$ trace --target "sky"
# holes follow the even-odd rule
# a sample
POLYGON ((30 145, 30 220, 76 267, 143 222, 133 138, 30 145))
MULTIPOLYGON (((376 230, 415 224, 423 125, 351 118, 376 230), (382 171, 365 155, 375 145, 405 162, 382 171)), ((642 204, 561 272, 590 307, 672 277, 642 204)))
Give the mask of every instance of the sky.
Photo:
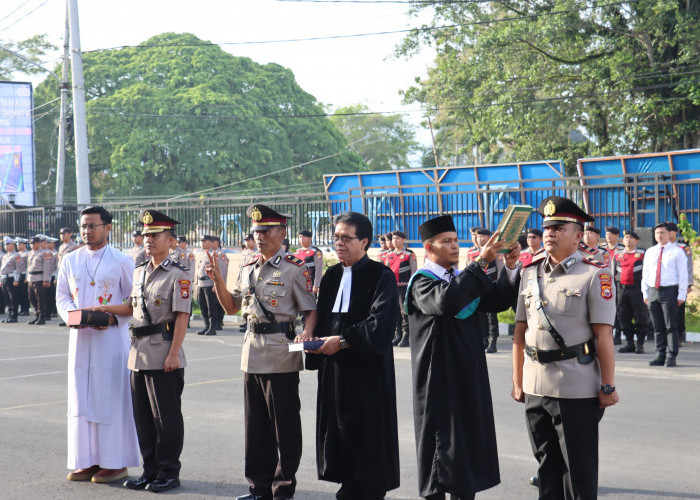
MULTIPOLYGON (((422 115, 417 104, 403 105, 399 91, 412 85, 417 77, 424 77, 435 56, 429 47, 409 59, 392 58, 393 50, 405 35, 395 34, 309 41, 255 44, 243 43, 406 30, 428 21, 427 17, 409 17, 407 0, 346 1, 230 0, 118 0, 78 0, 81 49, 85 51, 137 44, 163 32, 189 32, 204 40, 222 44, 222 48, 236 56, 246 56, 261 64, 274 62, 293 70, 299 85, 322 103, 334 108, 363 102, 373 111, 409 112, 407 118, 416 125, 418 142, 427 146, 430 142, 430 132, 418 128, 422 115)), ((55 46, 62 47, 65 27, 65 0, 1 0, 0 5, 0 40, 18 41, 44 32, 55 46)), ((63 50, 46 58, 46 66, 53 69, 63 50)), ((35 77, 30 80, 36 85, 43 77, 35 77)))

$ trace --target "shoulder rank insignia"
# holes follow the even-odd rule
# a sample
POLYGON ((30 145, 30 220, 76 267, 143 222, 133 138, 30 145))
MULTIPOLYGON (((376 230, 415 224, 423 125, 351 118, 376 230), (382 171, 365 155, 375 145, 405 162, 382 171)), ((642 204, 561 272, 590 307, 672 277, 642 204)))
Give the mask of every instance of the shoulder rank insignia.
POLYGON ((528 264, 522 267, 524 268, 528 268, 532 266, 536 265, 543 261, 546 257, 546 253, 541 253, 543 254, 538 254, 536 258, 532 258, 534 259, 528 264))
POLYGON ((171 264, 173 266, 181 270, 185 271, 189 271, 189 268, 176 261, 172 261, 171 264))
POLYGON ((598 250, 582 242, 580 242, 579 245, 579 249, 582 251, 592 255, 596 253, 597 251, 598 250))
POLYGON ((589 264, 602 269, 608 267, 608 264, 607 264, 603 262, 599 262, 594 259, 590 257, 586 257, 582 260, 587 264, 589 264))
POLYGON ((141 263, 134 267, 138 268, 146 265, 150 262, 150 261, 151 260, 147 260, 141 263))
POLYGON ((256 263, 258 261, 259 257, 259 255, 255 255, 250 261, 243 266, 244 267, 249 266, 256 263))
POLYGON ((304 265, 305 262, 297 257, 293 256, 295 255, 288 254, 285 256, 285 260, 296 265, 300 267, 304 265))

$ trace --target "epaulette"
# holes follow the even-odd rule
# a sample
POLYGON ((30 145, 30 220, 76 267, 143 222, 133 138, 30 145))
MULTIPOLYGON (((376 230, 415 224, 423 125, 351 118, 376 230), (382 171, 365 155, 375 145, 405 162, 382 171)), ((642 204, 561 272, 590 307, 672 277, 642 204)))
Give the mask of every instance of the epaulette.
POLYGON ((150 261, 151 260, 147 260, 135 266, 137 268, 147 265, 150 261))
POLYGON ((594 255, 598 250, 594 248, 589 246, 586 244, 580 241, 579 245, 579 249, 582 251, 587 253, 591 255, 594 255))
POLYGON ((546 254, 542 254, 535 258, 528 264, 524 266, 523 265, 523 269, 528 268, 539 263, 545 259, 546 258, 546 254))
POLYGON ((605 268, 609 267, 609 265, 603 262, 599 262, 594 259, 590 257, 585 257, 582 261, 586 263, 602 269, 605 268))
POLYGON ((249 266, 250 265, 256 263, 259 258, 259 255, 257 255, 253 257, 252 260, 245 264, 243 267, 249 266))
POLYGON ((189 271, 189 267, 183 265, 176 261, 171 261, 171 264, 175 267, 181 270, 185 271, 189 271))
POLYGON ((413 252, 412 250, 408 248, 404 248, 404 250, 403 251, 409 254, 414 254, 414 250, 413 252))
POLYGON ((540 248, 538 251, 531 255, 533 255, 534 256, 532 257, 537 256, 545 251, 545 249, 544 248, 540 248))
POLYGON ((303 260, 298 258, 291 254, 287 254, 285 257, 285 260, 294 264, 300 267, 304 265, 305 263, 303 260))

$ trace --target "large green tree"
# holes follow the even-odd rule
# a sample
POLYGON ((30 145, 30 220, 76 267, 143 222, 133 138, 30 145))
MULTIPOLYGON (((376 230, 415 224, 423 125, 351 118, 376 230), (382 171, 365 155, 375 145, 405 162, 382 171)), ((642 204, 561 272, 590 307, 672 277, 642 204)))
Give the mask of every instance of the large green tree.
MULTIPOLYGON (((265 186, 272 192, 282 192, 291 184, 320 182, 322 173, 358 170, 362 164, 360 158, 347 148, 347 140, 330 122, 316 99, 298 86, 291 71, 277 64, 260 65, 245 57, 236 57, 192 35, 167 33, 156 36, 136 47, 86 53, 84 59, 86 89, 88 136, 93 190, 94 196, 149 196, 185 193, 246 180, 328 156, 336 156, 295 169, 238 185, 241 189, 265 186)), ((36 93, 47 101, 59 94, 55 82, 46 80, 36 93)), ((44 165, 52 165, 49 150, 43 149, 36 153, 44 165)))
POLYGON ((417 151, 417 145, 414 128, 399 114, 386 115, 378 114, 372 114, 367 106, 362 104, 338 108, 331 118, 332 123, 343 133, 354 151, 361 157, 365 164, 367 170, 383 170, 405 168, 409 166, 408 156, 417 151))
POLYGON ((605 0, 595 3, 579 0, 522 0, 490 2, 416 2, 415 11, 431 8, 435 14, 431 25, 407 38, 396 53, 408 56, 423 44, 432 44, 437 50, 436 60, 428 76, 406 91, 406 101, 422 102, 436 116, 441 156, 446 159, 465 158, 470 161, 529 160, 563 157, 570 169, 579 156, 645 152, 697 147, 700 143, 700 0, 642 0, 627 2, 605 0))
POLYGON ((20 74, 30 75, 45 72, 41 65, 43 56, 56 48, 46 40, 46 35, 36 35, 25 40, 17 42, 10 40, 4 40, 0 39, 0 80, 15 80, 20 74))

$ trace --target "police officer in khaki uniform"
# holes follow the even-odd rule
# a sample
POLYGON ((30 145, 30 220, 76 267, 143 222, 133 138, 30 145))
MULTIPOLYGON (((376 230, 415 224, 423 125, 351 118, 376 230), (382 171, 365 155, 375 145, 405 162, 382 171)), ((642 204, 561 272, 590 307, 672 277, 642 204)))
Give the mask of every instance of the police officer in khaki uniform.
POLYGON ((191 307, 191 282, 186 268, 168 258, 170 246, 174 238, 174 228, 179 222, 156 210, 147 210, 138 214, 150 259, 134 269, 133 287, 129 303, 94 308, 120 316, 134 315, 131 328, 132 344, 127 365, 131 371, 131 385, 134 417, 144 469, 141 477, 123 483, 126 488, 161 492, 180 486, 179 474, 181 465, 179 458, 183 447, 184 426, 181 408, 181 396, 184 385, 185 356, 182 348, 191 307))
POLYGON ((39 236, 35 236, 29 239, 31 249, 27 258, 27 279, 29 283, 29 301, 35 309, 35 319, 27 322, 29 324, 43 325, 45 322, 47 311, 46 291, 50 286, 50 279, 52 271, 52 263, 53 257, 51 253, 41 247, 41 240, 39 236))
POLYGON ((295 340, 293 321, 301 311, 305 313, 305 329, 297 340, 310 340, 316 324, 316 305, 310 273, 303 261, 285 252, 282 242, 286 235, 287 216, 262 205, 248 207, 247 215, 252 218, 252 228, 259 252, 259 256, 243 268, 233 294, 228 292, 216 260, 210 254, 210 265, 207 269, 215 283, 215 292, 227 314, 235 314, 239 309, 248 326, 245 336, 241 359, 241 368, 244 372, 245 416, 245 475, 250 484, 249 493, 237 499, 285 499, 294 497, 296 482, 295 475, 299 465, 302 448, 299 391, 299 371, 304 368, 301 352, 289 352, 287 345, 295 340))
POLYGON ((211 235, 203 235, 200 239, 201 249, 195 253, 195 261, 194 280, 197 292, 197 299, 204 324, 204 328, 196 332, 199 335, 216 335, 216 307, 215 303, 216 299, 213 294, 213 281, 207 274, 205 270, 209 262, 208 253, 212 246, 213 238, 211 235))
POLYGON ((570 498, 595 499, 597 495, 598 471, 598 422, 602 417, 604 408, 615 404, 619 400, 614 384, 614 353, 612 330, 615 314, 614 282, 608 266, 584 255, 579 249, 584 223, 594 220, 569 199, 553 196, 543 200, 538 210, 543 216, 545 254, 523 269, 517 308, 513 353, 513 399, 525 403, 526 416, 533 452, 539 463, 540 498, 570 498))
POLYGON ((135 246, 131 249, 130 254, 134 262, 134 265, 137 266, 147 261, 149 257, 147 255, 145 246, 143 244, 144 237, 141 230, 135 230, 132 234, 132 240, 135 246))
POLYGON ((19 309, 18 316, 29 316, 29 307, 27 275, 27 266, 29 250, 27 248, 28 239, 21 237, 16 237, 17 246, 17 250, 21 260, 18 262, 19 282, 19 309))
POLYGON ((19 302, 19 288, 18 284, 19 274, 19 265, 20 257, 15 248, 15 240, 6 235, 3 240, 5 252, 0 263, 0 294, 3 295, 7 309, 8 315, 6 319, 2 320, 2 323, 16 323, 17 319, 19 302))

